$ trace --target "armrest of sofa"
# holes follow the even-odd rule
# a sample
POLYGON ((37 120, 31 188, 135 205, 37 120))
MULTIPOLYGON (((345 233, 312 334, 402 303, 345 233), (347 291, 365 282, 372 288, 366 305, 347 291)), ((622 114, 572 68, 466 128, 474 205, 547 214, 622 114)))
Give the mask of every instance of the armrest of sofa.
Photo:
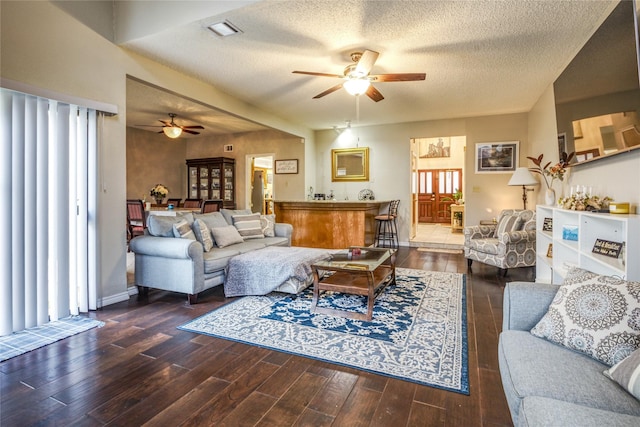
POLYGON ((463 232, 466 244, 470 239, 479 239, 488 238, 493 236, 497 225, 490 224, 492 225, 482 225, 466 226, 463 228, 463 232))
POLYGON ((195 240, 167 237, 158 237, 147 235, 136 237, 130 241, 130 247, 131 251, 137 254, 168 258, 181 259, 194 259, 198 258, 202 259, 203 255, 203 248, 201 244, 195 240))
POLYGON ((275 226, 274 230, 275 236, 280 237, 287 237, 289 244, 287 245, 291 246, 291 241, 293 229, 293 225, 286 223, 276 223, 275 226))
POLYGON ((528 231, 522 230, 520 231, 512 231, 503 233, 497 237, 501 243, 508 244, 512 243, 516 243, 524 241, 527 242, 536 242, 536 234, 535 230, 530 230, 528 231))
POLYGON ((552 284, 528 282, 511 282, 506 285, 503 296, 503 319, 502 330, 517 330, 528 331, 535 326, 546 313, 558 290, 558 286, 552 284))

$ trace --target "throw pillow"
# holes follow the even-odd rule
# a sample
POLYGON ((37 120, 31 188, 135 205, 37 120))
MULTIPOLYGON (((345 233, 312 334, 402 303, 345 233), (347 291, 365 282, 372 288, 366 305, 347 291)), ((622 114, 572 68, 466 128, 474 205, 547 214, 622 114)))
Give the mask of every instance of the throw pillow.
POLYGON ((502 217, 496 228, 494 237, 498 237, 505 233, 505 232, 518 231, 521 229, 523 223, 521 218, 517 215, 510 215, 502 217))
POLYGON ((626 358, 604 372, 606 376, 615 381, 624 388, 636 398, 640 400, 640 348, 626 358))
POLYGON ((210 212, 212 213, 201 214, 197 213, 193 215, 194 219, 201 219, 207 226, 210 229, 218 227, 224 227, 232 224, 227 223, 223 215, 219 212, 210 212))
POLYGON ((245 241, 246 240, 261 238, 265 238, 264 237, 261 224, 261 216, 258 212, 254 214, 244 215, 232 215, 233 224, 245 241))
POLYGON ((540 321, 530 332, 534 335, 586 354, 609 366, 616 364, 640 347, 640 282, 630 282, 615 277, 599 275, 579 268, 572 268, 568 273, 563 284, 559 287, 558 291, 547 312, 540 321))
POLYGON ((241 215, 252 214, 251 210, 250 209, 246 209, 238 210, 240 209, 233 210, 235 209, 230 209, 222 208, 220 211, 221 215, 222 214, 226 221, 228 225, 233 225, 233 221, 232 216, 235 215, 241 215))
POLYGON ((176 216, 150 215, 147 220, 148 231, 150 235, 160 237, 175 237, 173 230, 173 225, 185 219, 190 226, 193 221, 193 216, 189 213, 188 215, 184 215, 179 211, 176 216))
POLYGON ((182 219, 178 222, 173 224, 173 229, 174 237, 185 238, 185 239, 196 240, 196 238, 187 220, 182 219))
POLYGON ((244 241, 240 235, 237 230, 233 225, 222 227, 218 227, 211 229, 211 233, 213 236, 218 247, 222 248, 233 244, 240 243, 244 241))
POLYGON ((260 218, 261 226, 264 237, 275 237, 275 214, 270 214, 268 215, 261 215, 260 218))
POLYGON ((192 229, 195 235, 197 241, 199 241, 203 246, 204 251, 208 252, 212 249, 214 245, 210 230, 204 221, 200 219, 196 219, 192 225, 192 229))

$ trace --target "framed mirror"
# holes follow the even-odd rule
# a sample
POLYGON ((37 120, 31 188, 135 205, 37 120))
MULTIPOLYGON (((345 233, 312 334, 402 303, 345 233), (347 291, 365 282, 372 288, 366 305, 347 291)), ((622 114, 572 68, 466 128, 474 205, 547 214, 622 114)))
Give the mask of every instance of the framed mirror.
POLYGON ((369 181, 369 147, 362 148, 332 149, 332 181, 337 182, 369 181))

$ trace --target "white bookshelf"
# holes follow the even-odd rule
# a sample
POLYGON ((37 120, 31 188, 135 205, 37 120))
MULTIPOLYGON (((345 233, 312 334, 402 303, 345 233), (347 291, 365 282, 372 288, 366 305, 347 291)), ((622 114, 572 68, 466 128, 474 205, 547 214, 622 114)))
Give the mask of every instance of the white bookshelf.
POLYGON ((557 284, 562 284, 569 266, 577 266, 599 274, 619 277, 633 281, 640 281, 640 215, 623 215, 574 211, 538 205, 536 219, 537 234, 536 239, 536 281, 557 284), (617 259, 592 252, 597 239, 624 244, 620 255, 617 259), (577 230, 577 241, 569 240, 562 234, 566 226, 575 226, 577 230), (552 232, 543 230, 545 218, 552 218, 552 232), (552 244, 552 257, 547 257, 548 249, 552 244))

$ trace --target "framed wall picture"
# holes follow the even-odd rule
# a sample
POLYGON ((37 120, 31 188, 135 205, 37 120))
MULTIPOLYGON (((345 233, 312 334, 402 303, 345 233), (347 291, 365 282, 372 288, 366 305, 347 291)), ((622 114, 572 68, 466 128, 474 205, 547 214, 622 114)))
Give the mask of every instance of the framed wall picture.
POLYGON ((422 138, 418 139, 419 147, 419 158, 427 158, 450 157, 451 148, 450 137, 440 137, 438 138, 422 138))
POLYGON ((519 148, 519 141, 510 141, 508 142, 482 143, 476 143, 475 173, 512 173, 518 168, 519 148))
POLYGON ((275 174, 298 174, 298 159, 287 159, 285 160, 275 160, 275 174))

